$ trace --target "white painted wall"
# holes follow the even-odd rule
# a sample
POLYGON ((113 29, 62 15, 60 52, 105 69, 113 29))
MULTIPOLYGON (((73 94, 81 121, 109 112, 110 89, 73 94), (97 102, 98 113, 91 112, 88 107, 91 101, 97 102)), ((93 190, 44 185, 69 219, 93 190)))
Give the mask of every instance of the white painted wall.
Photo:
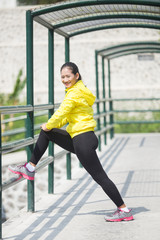
MULTIPOLYGON (((22 68, 25 76, 26 72, 26 24, 25 16, 26 10, 34 7, 26 7, 18 7, 10 9, 0 9, 0 88, 0 92, 8 93, 12 91, 18 72, 22 68)), ((70 40, 71 48, 70 60, 74 62, 78 65, 85 84, 95 92, 95 71, 94 60, 95 49, 99 49, 120 43, 138 41, 158 41, 160 38, 160 34, 158 30, 151 29, 131 28, 126 28, 124 29, 113 29, 88 33, 74 37, 70 40)), ((118 58, 112 61, 111 66, 111 70, 113 97, 144 96, 156 97, 160 96, 160 54, 154 54, 154 61, 138 61, 137 56, 134 55, 118 58)), ((35 99, 35 103, 47 103, 48 99, 47 93, 48 79, 48 62, 47 29, 36 23, 34 23, 34 54, 35 58, 34 63, 34 73, 35 99)), ((60 78, 59 70, 64 61, 64 38, 56 34, 55 35, 55 71, 56 101, 61 101, 64 94, 64 89, 61 83, 60 78)), ((22 96, 25 100, 25 92, 22 96)))
POLYGON ((16 7, 17 3, 16 5, 16 0, 0 0, 0 8, 9 8, 16 7))

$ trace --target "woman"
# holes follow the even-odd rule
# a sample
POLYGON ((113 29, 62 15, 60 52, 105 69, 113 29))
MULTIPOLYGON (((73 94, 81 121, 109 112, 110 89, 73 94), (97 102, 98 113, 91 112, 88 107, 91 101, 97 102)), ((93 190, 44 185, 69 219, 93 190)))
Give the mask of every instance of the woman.
POLYGON ((91 92, 83 83, 77 66, 71 62, 66 62, 61 68, 61 79, 66 88, 66 94, 64 99, 59 108, 46 123, 42 124, 41 131, 29 163, 22 166, 10 166, 8 169, 14 173, 19 174, 25 178, 30 180, 34 180, 35 168, 38 162, 48 147, 50 141, 54 142, 66 150, 76 154, 79 160, 83 166, 97 183, 101 186, 104 191, 117 206, 117 210, 113 214, 104 217, 106 221, 120 221, 124 220, 126 221, 133 220, 131 209, 129 210, 124 203, 116 186, 108 177, 103 169, 96 153, 96 149, 98 145, 98 140, 94 133, 94 129, 96 125, 96 122, 93 117, 93 111, 92 106, 95 100, 95 96, 91 92), (59 128, 69 123, 65 131, 59 128))

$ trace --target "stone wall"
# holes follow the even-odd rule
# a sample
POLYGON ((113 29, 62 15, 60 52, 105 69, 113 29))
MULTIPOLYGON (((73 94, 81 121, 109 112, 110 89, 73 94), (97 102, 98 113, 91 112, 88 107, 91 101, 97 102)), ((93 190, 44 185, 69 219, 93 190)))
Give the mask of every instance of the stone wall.
MULTIPOLYGON (((18 8, 0 9, 0 67, 0 86, 1 84, 0 93, 11 93, 18 73, 22 67, 24 76, 26 75, 26 31, 25 12, 31 7, 16 7, 18 8)), ((151 29, 131 28, 126 28, 122 29, 112 29, 84 34, 73 37, 70 41, 70 56, 70 60, 74 62, 78 65, 85 84, 95 93, 95 58, 94 60, 95 49, 99 49, 120 43, 136 41, 156 41, 160 39, 160 35, 158 30, 151 29)), ((159 95, 160 85, 160 54, 154 54, 154 61, 138 61, 137 55, 132 55, 119 58, 116 59, 111 62, 111 70, 113 97, 125 97, 138 95, 138 97, 145 96, 155 97, 159 95)), ((47 103, 48 99, 47 93, 48 81, 48 53, 47 38, 48 34, 46 29, 42 26, 34 22, 34 57, 34 76, 35 98, 35 103, 47 103)), ((55 71, 56 101, 61 101, 64 95, 64 89, 61 83, 59 70, 64 61, 64 38, 56 34, 55 35, 55 71)), ((21 98, 25 100, 25 91, 21 98)))

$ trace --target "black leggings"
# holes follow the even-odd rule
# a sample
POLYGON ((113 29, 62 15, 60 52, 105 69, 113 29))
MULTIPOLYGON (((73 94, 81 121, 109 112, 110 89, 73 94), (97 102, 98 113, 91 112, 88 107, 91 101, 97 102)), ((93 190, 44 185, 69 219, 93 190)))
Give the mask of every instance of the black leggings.
POLYGON ((124 204, 119 192, 114 183, 110 180, 102 167, 96 152, 96 149, 98 145, 98 140, 94 132, 87 132, 80 134, 76 136, 72 139, 68 133, 64 130, 55 128, 48 132, 41 130, 40 134, 34 149, 32 156, 30 160, 32 163, 37 164, 40 159, 46 150, 49 144, 49 140, 55 143, 64 149, 76 154, 79 160, 83 166, 96 182, 101 186, 104 191, 116 205, 118 207, 119 207, 124 204))

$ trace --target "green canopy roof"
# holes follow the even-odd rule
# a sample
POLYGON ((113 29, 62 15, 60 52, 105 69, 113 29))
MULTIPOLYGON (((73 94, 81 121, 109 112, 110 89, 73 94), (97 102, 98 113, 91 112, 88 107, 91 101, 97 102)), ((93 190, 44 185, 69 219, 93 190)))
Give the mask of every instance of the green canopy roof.
POLYGON ((66 37, 70 37, 87 32, 99 30, 112 28, 133 27, 160 29, 160 0, 154 0, 151 1, 147 0, 87 0, 79 1, 66 1, 56 4, 33 10, 31 10, 31 14, 34 20, 45 26, 66 37))

